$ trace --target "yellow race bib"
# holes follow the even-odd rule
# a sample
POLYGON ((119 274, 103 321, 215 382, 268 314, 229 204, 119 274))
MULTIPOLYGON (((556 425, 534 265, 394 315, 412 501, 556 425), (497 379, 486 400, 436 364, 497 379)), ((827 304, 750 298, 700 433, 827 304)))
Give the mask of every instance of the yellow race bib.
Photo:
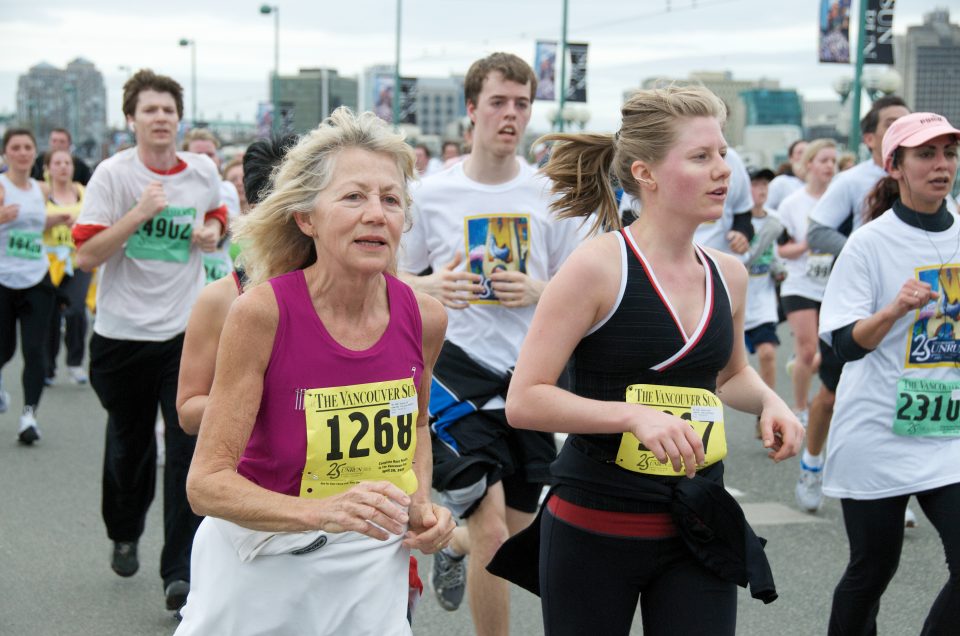
POLYGON ((418 483, 413 467, 418 409, 416 388, 411 377, 400 380, 306 390, 304 405, 306 417, 307 451, 300 492, 300 497, 323 498, 340 493, 362 481, 388 480, 409 494, 417 490, 418 483))
MULTIPOLYGON (((723 459, 728 454, 724 428, 722 402, 711 392, 703 389, 645 384, 636 384, 626 388, 626 402, 648 406, 688 421, 703 442, 706 467, 723 459)), ((670 462, 662 463, 631 433, 623 433, 616 460, 618 466, 637 473, 661 476, 682 476, 684 472, 674 470, 670 462)))

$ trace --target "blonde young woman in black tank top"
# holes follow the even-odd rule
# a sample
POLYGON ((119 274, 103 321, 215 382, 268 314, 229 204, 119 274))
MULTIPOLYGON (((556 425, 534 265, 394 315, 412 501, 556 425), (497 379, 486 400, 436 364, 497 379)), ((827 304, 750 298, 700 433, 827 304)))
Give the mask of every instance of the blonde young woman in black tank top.
MULTIPOLYGON (((747 271, 735 258, 692 244, 697 226, 721 217, 730 172, 723 159, 727 145, 720 130, 725 111, 719 99, 704 88, 669 88, 636 92, 623 108, 623 126, 616 135, 550 135, 557 144, 546 170, 560 196, 554 206, 562 217, 586 216, 599 209, 598 225, 617 228, 616 204, 608 178, 611 170, 627 192, 642 199, 642 215, 622 233, 609 232, 585 243, 569 258, 542 296, 515 370, 507 402, 508 420, 516 427, 571 434, 553 469, 558 485, 546 503, 541 523, 539 582, 547 634, 628 634, 639 599, 645 634, 686 633, 734 634, 737 590, 730 576, 707 568, 680 539, 683 531, 671 514, 671 494, 689 484, 722 492, 722 458, 725 453, 721 403, 760 416, 763 442, 775 462, 797 453, 804 431, 791 411, 748 365, 742 338, 747 271), (572 393, 554 386, 569 357, 574 357, 578 383, 572 393)), ((741 515, 736 531, 754 546, 762 570, 767 567, 760 545, 732 500, 722 504, 741 515)), ((768 602, 776 597, 770 576, 764 583, 750 579, 754 595, 768 602)))

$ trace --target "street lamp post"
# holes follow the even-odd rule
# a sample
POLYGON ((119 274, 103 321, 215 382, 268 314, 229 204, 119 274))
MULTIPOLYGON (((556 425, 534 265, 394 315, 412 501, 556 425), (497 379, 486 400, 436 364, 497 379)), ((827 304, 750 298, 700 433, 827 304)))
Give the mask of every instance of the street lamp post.
POLYGON ((196 127, 197 121, 197 87, 196 82, 197 78, 196 71, 196 40, 183 38, 179 40, 179 46, 184 47, 190 46, 191 50, 191 110, 192 126, 196 127))
POLYGON ((564 121, 562 115, 565 106, 567 89, 566 66, 567 53, 568 21, 568 0, 563 0, 562 21, 562 38, 560 47, 561 65, 560 79, 559 100, 559 107, 557 111, 557 117, 556 124, 560 132, 564 132, 564 121))
POLYGON ((279 7, 275 5, 262 4, 259 10, 262 15, 268 15, 273 14, 274 18, 274 68, 272 80, 272 102, 273 106, 272 127, 274 134, 279 135, 280 127, 279 119, 280 115, 279 100, 279 7))
POLYGON ((401 97, 400 74, 401 27, 402 5, 402 0, 397 0, 396 7, 396 27, 395 50, 394 84, 392 110, 393 125, 397 128, 400 124, 400 101, 401 97))

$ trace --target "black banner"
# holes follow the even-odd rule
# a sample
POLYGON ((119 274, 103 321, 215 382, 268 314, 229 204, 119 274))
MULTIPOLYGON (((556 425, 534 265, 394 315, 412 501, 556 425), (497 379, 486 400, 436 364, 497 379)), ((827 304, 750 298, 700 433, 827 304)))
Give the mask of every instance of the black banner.
POLYGON ((400 123, 415 125, 417 124, 417 78, 405 77, 400 77, 400 100, 399 119, 400 123))
POLYGON ((587 90, 586 86, 587 74, 587 56, 588 44, 584 43, 568 43, 567 48, 569 52, 571 69, 566 96, 566 102, 587 102, 587 90))
POLYGON ((865 32, 862 42, 864 64, 877 64, 890 65, 894 64, 893 41, 893 21, 895 0, 867 0, 865 32))

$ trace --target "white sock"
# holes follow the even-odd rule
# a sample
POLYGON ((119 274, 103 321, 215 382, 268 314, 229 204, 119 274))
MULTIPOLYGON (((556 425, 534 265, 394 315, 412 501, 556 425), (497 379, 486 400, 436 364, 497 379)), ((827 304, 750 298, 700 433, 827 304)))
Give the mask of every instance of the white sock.
POLYGON ((802 459, 802 463, 806 465, 807 467, 816 469, 817 468, 821 468, 823 464, 823 460, 822 455, 813 455, 805 448, 803 452, 802 459))

